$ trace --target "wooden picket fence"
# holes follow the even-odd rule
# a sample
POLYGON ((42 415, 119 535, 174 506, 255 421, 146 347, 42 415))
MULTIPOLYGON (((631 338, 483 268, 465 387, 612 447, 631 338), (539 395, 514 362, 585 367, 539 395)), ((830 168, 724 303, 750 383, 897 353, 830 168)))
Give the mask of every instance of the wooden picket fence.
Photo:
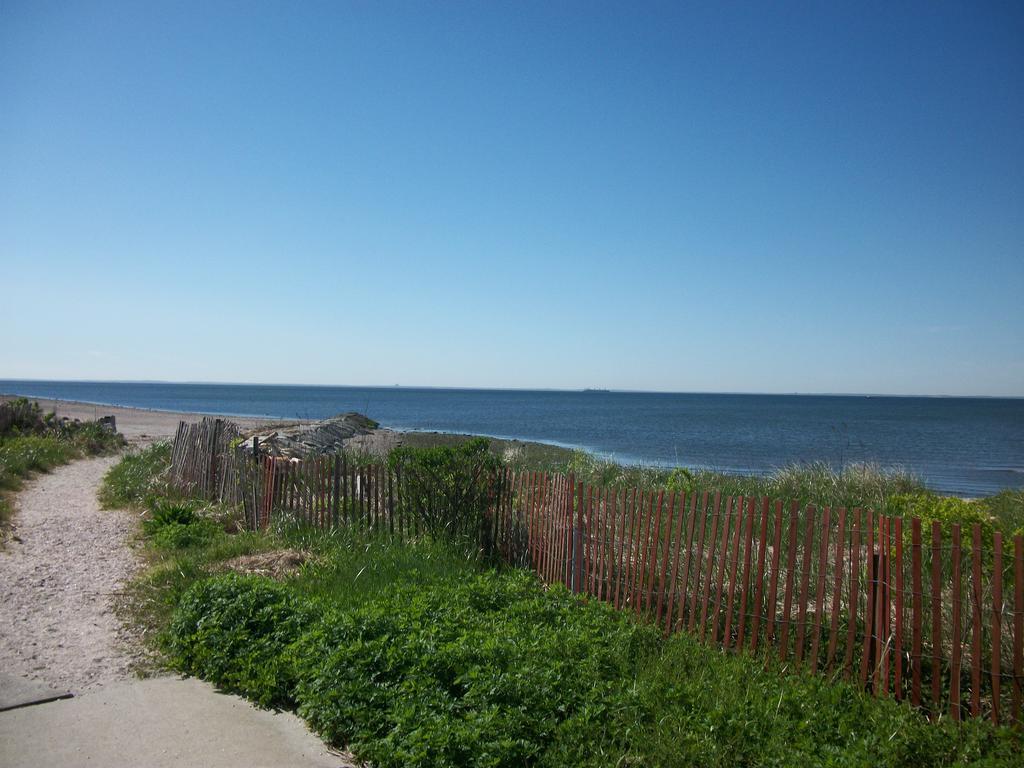
MULTIPOLYGON (((1024 693, 1024 541, 1020 535, 1005 543, 999 532, 986 537, 979 526, 945 533, 939 525, 878 515, 870 510, 804 506, 771 499, 589 486, 566 475, 508 470, 490 479, 491 497, 480 532, 481 550, 512 565, 530 568, 546 583, 560 582, 577 592, 639 614, 668 632, 685 631, 728 650, 771 654, 796 669, 848 680, 878 696, 891 696, 940 717, 989 716, 993 722, 1021 724, 1024 693)), ((248 528, 264 529, 278 519, 321 527, 357 527, 408 539, 421 535, 422 501, 404 494, 404 477, 382 464, 359 462, 343 454, 296 460, 235 454, 231 462, 235 489, 201 480, 220 471, 200 461, 195 486, 242 503, 248 528)))

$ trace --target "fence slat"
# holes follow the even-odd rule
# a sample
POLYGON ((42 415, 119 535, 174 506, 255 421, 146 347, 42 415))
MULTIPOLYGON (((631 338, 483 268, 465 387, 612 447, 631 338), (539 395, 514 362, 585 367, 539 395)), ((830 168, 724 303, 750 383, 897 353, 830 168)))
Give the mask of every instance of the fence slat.
POLYGON ((941 710, 940 674, 941 668, 942 614, 940 568, 941 564, 941 530, 939 522, 932 522, 932 529, 931 598, 932 623, 932 717, 938 717, 941 710))
POLYGON ((980 523, 973 523, 972 530, 972 615, 971 682, 971 714, 975 717, 979 715, 981 706, 980 699, 981 678, 982 608, 981 546, 982 540, 980 523))
POLYGON ((696 616, 698 607, 697 602, 702 582, 703 552, 705 533, 707 522, 707 508, 709 497, 708 491, 704 491, 701 495, 701 503, 697 518, 699 523, 697 548, 693 558, 693 585, 689 602, 689 613, 687 621, 687 630, 693 632, 697 624, 696 616))
POLYGON ((889 554, 890 549, 889 534, 889 517, 880 515, 878 519, 878 558, 875 575, 876 585, 876 617, 874 639, 874 656, 873 687, 876 696, 886 696, 888 692, 888 649, 889 627, 889 554))
POLYGON ((851 556, 849 614, 844 662, 844 677, 848 679, 853 673, 853 662, 855 647, 855 637, 859 607, 860 559, 861 513, 860 508, 854 508, 851 541, 851 556))
POLYGON ((659 490, 655 509, 654 493, 651 494, 651 515, 653 519, 653 528, 650 529, 649 560, 644 598, 644 613, 650 613, 656 574, 658 569, 658 556, 660 549, 661 526, 663 514, 663 508, 664 492, 659 490))
POLYGON ((873 645, 878 633, 875 600, 877 589, 877 573, 874 540, 874 519, 872 510, 868 510, 866 514, 867 544, 866 562, 867 572, 866 584, 867 588, 867 604, 865 614, 865 629, 861 664, 860 685, 863 689, 867 685, 870 661, 873 645))
POLYGON ((537 510, 545 522, 544 545, 544 564, 543 568, 544 580, 550 584, 554 579, 557 569, 556 562, 557 554, 555 546, 558 519, 564 514, 564 510, 560 510, 561 502, 561 490, 565 479, 558 477, 550 478, 544 474, 539 474, 538 479, 539 485, 536 498, 537 510))
POLYGON ((684 610, 687 605, 690 592, 689 579, 694 554, 692 549, 694 526, 698 515, 697 506, 697 492, 693 491, 690 495, 688 517, 686 529, 685 546, 683 557, 683 571, 678 590, 677 613, 678 611, 677 622, 682 629, 684 620, 684 610))
POLYGON ((615 560, 615 586, 613 604, 616 609, 621 608, 621 599, 624 589, 623 580, 625 573, 625 560, 626 526, 627 517, 626 490, 622 490, 623 498, 621 515, 618 509, 618 489, 612 493, 613 505, 613 521, 617 520, 619 527, 618 545, 615 560))
POLYGON ((961 601, 961 532, 959 524, 953 524, 951 528, 952 532, 952 607, 951 630, 952 647, 950 673, 950 714, 954 721, 960 721, 960 679, 962 644, 961 601))
POLYGON ((838 511, 838 529, 835 547, 835 561, 829 642, 824 668, 830 671, 833 667, 838 640, 838 632, 843 584, 846 525, 846 510, 843 506, 838 511))
POLYGON ((714 554, 716 546, 718 525, 720 517, 721 499, 721 493, 716 491, 714 497, 710 536, 707 543, 707 567, 703 592, 701 600, 701 607, 699 630, 699 636, 703 640, 705 636, 707 616, 711 592, 711 586, 714 576, 714 554))
POLYGON ((875 689, 877 695, 888 696, 889 676, 891 600, 891 554, 890 526, 892 520, 887 516, 880 516, 879 523, 880 538, 879 543, 880 556, 879 563, 880 572, 878 609, 879 617, 876 645, 875 689))
POLYGON ((718 565, 715 588, 714 608, 711 617, 711 642, 717 642, 718 636, 719 617, 721 608, 721 600, 723 591, 725 570, 728 552, 732 520, 733 496, 728 496, 726 502, 722 529, 721 550, 718 560, 718 565))
MULTIPOLYGON (((655 616, 655 622, 660 626, 663 616, 665 586, 668 575, 669 557, 669 550, 672 539, 673 522, 675 515, 675 491, 669 493, 668 514, 665 520, 664 532, 659 524, 659 547, 661 566, 659 578, 655 616)), ((661 498, 659 494, 659 508, 661 505, 661 498)))
POLYGON ((770 499, 766 496, 761 499, 761 522, 759 530, 757 564, 755 576, 755 588, 753 601, 753 620, 751 632, 751 651, 755 651, 758 644, 761 622, 763 592, 765 571, 765 564, 768 546, 767 537, 770 506, 770 499))
POLYGON ((529 472, 525 480, 524 497, 522 503, 527 515, 533 520, 534 533, 533 550, 533 566, 543 581, 545 577, 544 565, 545 551, 546 519, 541 516, 536 505, 537 487, 538 479, 533 472, 529 472))
POLYGON ((992 720, 995 725, 999 725, 1000 717, 1001 655, 1002 613, 1002 535, 998 531, 994 533, 993 548, 992 612, 991 623, 992 648, 991 653, 992 720))
POLYGON ((805 509, 804 520, 804 530, 803 554, 801 566, 801 582, 797 624, 796 645, 796 668, 800 668, 803 658, 806 635, 808 595, 811 573, 814 534, 818 521, 816 507, 810 505, 805 509))
POLYGON ((634 607, 633 596, 633 563, 636 558, 636 548, 632 545, 636 541, 637 515, 637 488, 630 488, 629 501, 627 503, 625 491, 623 495, 623 503, 628 505, 630 522, 626 540, 626 578, 623 584, 623 599, 622 606, 634 607))
POLYGON ((744 634, 746 626, 748 588, 750 577, 752 550, 752 538, 755 509, 755 498, 749 498, 747 504, 746 525, 744 535, 744 556, 741 587, 741 594, 739 612, 739 617, 736 640, 734 646, 738 650, 742 650, 744 642, 744 634))
POLYGON ((652 542, 652 524, 654 520, 654 512, 655 494, 652 490, 647 497, 647 503, 643 514, 644 522, 642 540, 640 571, 638 575, 638 588, 636 594, 637 598, 636 605, 638 614, 648 611, 650 601, 649 586, 649 576, 652 542))
POLYGON ((521 502, 521 507, 528 518, 532 529, 531 548, 531 562, 534 568, 544 579, 542 554, 543 550, 544 523, 535 506, 536 488, 536 476, 534 472, 526 472, 524 480, 525 486, 523 490, 523 498, 521 502))
POLYGON ((903 539, 902 518, 896 518, 892 521, 895 527, 894 540, 895 574, 895 629, 893 649, 894 685, 894 694, 898 701, 903 699, 903 668, 904 664, 903 647, 904 582, 903 573, 903 539))
POLYGON ((1021 712, 1022 698, 1024 698, 1024 535, 1014 535, 1014 638, 1013 661, 1014 676, 1013 699, 1013 719, 1018 724, 1022 722, 1021 712))
POLYGON ((573 541, 572 563, 574 570, 572 581, 574 591, 579 592, 585 591, 583 587, 588 557, 586 545, 585 522, 587 513, 585 508, 584 483, 575 483, 574 477, 570 476, 566 501, 567 522, 571 525, 573 541))
POLYGON ((731 634, 733 619, 733 612, 738 574, 738 562, 741 543, 741 529, 743 524, 746 501, 741 495, 736 501, 734 530, 730 558, 730 572, 725 623, 723 634, 723 645, 727 650, 732 643, 731 634))
POLYGON ((812 673, 817 671, 821 633, 822 616, 825 612, 823 606, 825 599, 825 586, 828 561, 828 551, 831 529, 831 508, 827 505, 823 511, 821 519, 821 533, 819 539, 819 561, 817 571, 817 585, 815 595, 815 614, 810 661, 812 673))
POLYGON ((771 565, 771 575, 768 599, 768 616, 765 629, 766 639, 773 642, 778 635, 776 631, 777 591, 780 567, 782 526, 783 518, 783 501, 776 501, 773 533, 773 551, 771 565))
POLYGON ((798 514, 798 504, 794 501, 791 506, 787 558, 787 570, 781 632, 779 646, 779 658, 784 661, 788 653, 788 643, 793 595, 797 542, 798 514))
POLYGON ((547 497, 552 487, 558 487, 562 482, 560 478, 550 478, 545 474, 537 473, 534 482, 534 497, 533 501, 535 513, 539 515, 543 528, 542 536, 541 571, 543 580, 547 583, 551 583, 554 571, 554 546, 556 519, 554 511, 554 505, 549 503, 547 497))
POLYGON ((604 489, 602 500, 599 496, 600 540, 599 566, 598 575, 599 581, 597 595, 598 599, 606 601, 609 583, 607 549, 608 551, 608 531, 609 493, 608 489, 604 489))
POLYGON ((911 704, 916 707, 921 705, 922 647, 922 558, 921 521, 918 517, 911 520, 912 594, 912 634, 911 673, 912 677, 911 688, 911 704))
MULTIPOLYGON (((672 631, 673 607, 676 602, 675 597, 679 594, 679 603, 681 607, 685 593, 685 585, 681 588, 677 579, 680 554, 684 532, 683 522, 687 517, 686 493, 679 493, 679 508, 676 522, 674 539, 675 543, 672 561, 671 574, 664 629, 666 634, 672 631)), ((689 517, 690 525, 692 525, 692 506, 691 504, 689 517)), ((685 570, 683 579, 685 583, 685 570)))

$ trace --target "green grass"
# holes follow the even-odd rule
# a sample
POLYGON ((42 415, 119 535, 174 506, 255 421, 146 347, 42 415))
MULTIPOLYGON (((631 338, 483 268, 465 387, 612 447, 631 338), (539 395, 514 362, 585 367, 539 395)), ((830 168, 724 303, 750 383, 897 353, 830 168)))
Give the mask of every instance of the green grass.
POLYGON ((455 548, 442 543, 424 542, 411 546, 346 530, 320 530, 298 525, 289 525, 265 532, 226 533, 223 519, 213 525, 221 510, 196 503, 197 517, 188 523, 172 522, 159 526, 149 526, 146 537, 149 568, 132 586, 123 609, 127 618, 143 627, 147 636, 155 640, 167 627, 171 614, 183 595, 191 586, 220 572, 224 562, 243 556, 278 550, 289 549, 310 553, 316 565, 305 567, 289 581, 289 588, 305 598, 323 600, 345 607, 357 607, 401 584, 426 584, 458 579, 477 570, 475 562, 455 548))
POLYGON ((1024 532, 1024 490, 1005 490, 992 496, 971 501, 941 495, 928 490, 920 480, 907 472, 887 470, 872 464, 848 464, 839 471, 821 462, 785 467, 765 476, 746 476, 707 470, 672 469, 639 465, 621 465, 582 451, 564 452, 560 454, 514 453, 508 457, 514 469, 571 473, 580 481, 597 486, 617 488, 662 489, 679 493, 719 492, 724 496, 766 497, 807 505, 870 509, 891 516, 920 516, 926 522, 939 520, 946 531, 953 522, 966 526, 980 521, 989 539, 992 531, 999 530, 1006 536, 1024 532))
POLYGON ((996 522, 996 527, 1005 532, 1024 535, 1024 489, 1020 490, 1005 490, 992 496, 979 500, 980 504, 992 515, 996 522))
POLYGON ((555 471, 575 474, 576 478, 585 482, 608 487, 634 487, 646 489, 664 489, 688 494, 695 491, 719 491, 725 496, 768 497, 822 506, 884 509, 892 495, 926 492, 926 488, 918 479, 905 472, 887 471, 870 464, 848 464, 838 471, 822 462, 788 466, 765 476, 747 476, 708 470, 672 469, 640 465, 621 465, 578 450, 569 460, 550 468, 555 471))
POLYGON ((73 444, 55 437, 25 436, 6 438, 0 442, 0 490, 19 490, 24 479, 34 472, 46 472, 77 457, 80 453, 73 444))
POLYGON ((166 493, 162 480, 170 466, 171 446, 170 442, 159 442, 141 450, 128 454, 105 475, 99 493, 99 499, 104 508, 136 508, 144 506, 150 499, 166 493))

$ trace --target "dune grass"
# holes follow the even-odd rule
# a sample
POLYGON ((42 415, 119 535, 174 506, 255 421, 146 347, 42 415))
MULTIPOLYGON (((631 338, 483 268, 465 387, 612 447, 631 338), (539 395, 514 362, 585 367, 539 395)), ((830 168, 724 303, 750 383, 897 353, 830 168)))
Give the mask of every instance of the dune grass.
POLYGON ((163 441, 128 454, 104 476, 98 498, 105 508, 135 508, 144 506, 149 499, 159 496, 167 496, 168 492, 162 481, 170 466, 171 452, 171 443, 163 441))
POLYGON ((871 509, 886 515, 907 517, 918 516, 925 521, 938 520, 946 527, 955 522, 968 525, 981 520, 986 531, 1000 530, 1005 536, 1024 532, 1024 490, 1005 490, 993 496, 972 500, 944 496, 927 489, 920 479, 905 471, 885 469, 875 464, 848 464, 839 469, 822 462, 787 466, 763 476, 747 476, 708 470, 619 464, 583 451, 575 451, 567 458, 563 455, 552 461, 536 462, 534 454, 514 453, 507 458, 516 470, 539 470, 573 474, 577 480, 603 487, 674 491, 678 493, 719 492, 724 496, 766 497, 807 505, 871 509))

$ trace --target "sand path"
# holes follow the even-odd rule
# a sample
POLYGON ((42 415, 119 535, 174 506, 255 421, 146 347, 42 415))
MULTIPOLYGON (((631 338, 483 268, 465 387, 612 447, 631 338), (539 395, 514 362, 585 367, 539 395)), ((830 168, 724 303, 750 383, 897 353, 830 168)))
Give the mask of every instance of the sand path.
POLYGON ((76 692, 127 677, 132 658, 120 638, 123 629, 113 611, 116 595, 136 568, 137 559, 130 543, 135 524, 128 513, 100 510, 95 493, 106 470, 118 460, 115 456, 77 461, 35 479, 17 496, 14 535, 0 554, 0 668, 23 677, 40 680, 76 692))
POLYGON ((196 765, 224 768, 280 766, 335 768, 353 763, 327 749, 294 714, 259 711, 241 698, 220 694, 205 682, 167 677, 138 680, 129 673, 136 645, 113 611, 117 594, 141 563, 134 542, 135 523, 130 512, 100 509, 95 495, 105 471, 117 461, 117 456, 77 461, 30 481, 16 499, 14 539, 0 553, 0 672, 45 683, 76 694, 72 698, 0 712, 0 764, 6 768, 43 765, 173 768, 196 765))

